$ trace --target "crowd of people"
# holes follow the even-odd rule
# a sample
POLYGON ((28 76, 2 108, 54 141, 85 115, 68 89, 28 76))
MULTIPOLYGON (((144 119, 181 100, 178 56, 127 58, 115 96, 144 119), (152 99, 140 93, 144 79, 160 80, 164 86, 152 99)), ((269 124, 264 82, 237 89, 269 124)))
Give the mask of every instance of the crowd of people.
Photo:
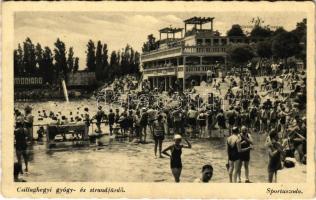
MULTIPOLYGON (((79 110, 69 114, 69 118, 60 113, 55 113, 51 111, 39 111, 38 117, 51 119, 56 126, 71 123, 83 123, 89 127, 92 123, 96 124, 96 133, 104 133, 108 131, 101 124, 105 124, 109 129, 109 135, 119 135, 128 137, 130 141, 146 144, 151 137, 154 142, 154 156, 162 158, 166 156, 170 156, 170 165, 175 181, 179 182, 182 168, 181 155, 183 148, 192 148, 188 138, 200 138, 205 139, 213 137, 227 137, 227 153, 228 157, 227 168, 230 182, 241 182, 241 167, 245 167, 245 182, 250 183, 249 168, 250 156, 254 143, 251 135, 258 134, 266 138, 265 146, 267 147, 269 159, 268 168, 268 179, 271 183, 274 177, 276 182, 276 173, 284 166, 291 166, 291 161, 286 158, 295 157, 298 162, 306 163, 306 73, 293 70, 286 73, 264 77, 263 81, 248 74, 240 77, 230 76, 220 79, 212 78, 206 87, 212 92, 206 95, 198 94, 194 87, 185 91, 171 92, 161 92, 156 88, 150 89, 146 88, 140 91, 130 89, 135 88, 132 78, 117 80, 111 85, 115 95, 121 99, 120 105, 115 109, 115 102, 110 99, 108 103, 110 109, 106 110, 100 105, 96 113, 90 113, 88 108, 84 108, 84 113, 80 115, 79 110), (163 142, 166 136, 174 137, 174 144, 164 149, 163 142), (187 144, 180 144, 183 138, 187 144)), ((31 109, 27 107, 24 116, 19 110, 15 110, 16 127, 15 132, 16 151, 18 163, 22 164, 21 159, 23 155, 27 172, 27 158, 26 151, 28 137, 33 139, 32 130, 31 109)), ((208 175, 213 173, 213 166, 207 166, 201 171, 208 175)), ((46 130, 39 128, 38 137, 42 137, 46 130)))
MULTIPOLYGON (((32 101, 43 101, 47 100, 48 101, 53 99, 58 100, 64 100, 65 98, 62 92, 59 88, 35 88, 31 89, 27 88, 16 88, 14 92, 14 99, 18 101, 23 101, 27 102, 32 101)), ((72 89, 68 90, 68 97, 72 99, 78 99, 82 98, 89 97, 90 94, 85 90, 81 89, 72 89)))

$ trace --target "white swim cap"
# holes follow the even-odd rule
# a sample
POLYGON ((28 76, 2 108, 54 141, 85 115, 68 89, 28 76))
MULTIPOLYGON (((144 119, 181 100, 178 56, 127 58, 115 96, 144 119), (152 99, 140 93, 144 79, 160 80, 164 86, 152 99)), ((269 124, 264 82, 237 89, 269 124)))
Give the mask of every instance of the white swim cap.
POLYGON ((178 134, 175 134, 174 137, 175 140, 180 139, 182 139, 182 136, 178 134))

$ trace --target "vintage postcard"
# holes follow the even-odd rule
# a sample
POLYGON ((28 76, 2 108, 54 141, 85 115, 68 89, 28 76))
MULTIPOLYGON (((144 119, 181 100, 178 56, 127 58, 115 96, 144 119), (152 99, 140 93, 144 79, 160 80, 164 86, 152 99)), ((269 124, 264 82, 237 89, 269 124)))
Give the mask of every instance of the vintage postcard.
POLYGON ((315 137, 315 5, 311 2, 158 2, 2 2, 2 85, 1 127, 2 183, 1 192, 4 197, 49 198, 251 198, 297 199, 314 197, 315 188, 315 168, 314 159, 315 137))

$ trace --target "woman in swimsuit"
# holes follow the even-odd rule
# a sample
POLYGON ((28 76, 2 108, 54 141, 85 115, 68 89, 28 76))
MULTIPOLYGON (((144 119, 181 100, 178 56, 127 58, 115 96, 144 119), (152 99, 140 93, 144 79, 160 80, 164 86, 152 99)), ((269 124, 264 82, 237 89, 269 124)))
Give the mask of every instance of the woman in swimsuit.
POLYGON ((248 132, 248 129, 244 126, 242 126, 240 136, 239 134, 239 139, 237 142, 237 146, 239 154, 240 163, 238 177, 239 175, 239 182, 241 182, 241 172, 242 164, 244 164, 245 172, 245 176, 246 180, 245 181, 246 183, 250 183, 249 178, 249 170, 250 152, 251 148, 252 150, 253 141, 251 136, 248 132))
POLYGON ((190 148, 192 147, 188 140, 187 139, 183 139, 186 141, 187 145, 182 145, 181 142, 182 136, 177 134, 177 135, 174 136, 174 144, 171 145, 162 151, 162 153, 170 157, 170 164, 172 173, 175 179, 175 182, 180 182, 180 177, 182 169, 182 162, 181 160, 182 148, 190 148), (166 151, 171 151, 171 155, 166 151))
POLYGON ((239 154, 237 146, 238 139, 239 141, 238 132, 239 132, 237 127, 233 127, 232 131, 232 135, 230 135, 227 139, 227 146, 228 162, 228 166, 229 178, 230 182, 237 182, 237 175, 239 171, 240 161, 239 154))

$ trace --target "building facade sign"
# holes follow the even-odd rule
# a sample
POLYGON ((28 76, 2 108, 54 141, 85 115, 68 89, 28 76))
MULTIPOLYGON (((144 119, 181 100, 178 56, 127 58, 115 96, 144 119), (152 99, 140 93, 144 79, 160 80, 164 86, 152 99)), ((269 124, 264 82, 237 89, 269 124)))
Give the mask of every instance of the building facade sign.
POLYGON ((43 84, 43 78, 41 77, 18 77, 14 78, 14 84, 17 85, 39 85, 43 84))

